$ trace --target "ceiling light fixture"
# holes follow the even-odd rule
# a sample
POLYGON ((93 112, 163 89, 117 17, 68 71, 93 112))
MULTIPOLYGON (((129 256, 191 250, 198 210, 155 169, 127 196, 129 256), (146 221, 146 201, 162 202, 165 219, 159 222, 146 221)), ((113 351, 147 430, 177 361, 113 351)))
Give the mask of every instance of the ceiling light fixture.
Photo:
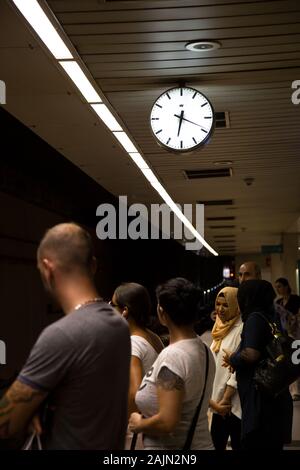
POLYGON ((84 97, 88 103, 101 103, 102 101, 100 97, 87 77, 79 65, 75 60, 70 61, 59 61, 60 64, 84 97))
POLYGON ((13 2, 35 31, 56 59, 72 59, 73 57, 70 51, 64 42, 39 4, 37 0, 13 0, 13 2))
POLYGON ((213 164, 213 165, 218 166, 225 166, 232 165, 233 163, 233 161, 229 160, 222 160, 218 161, 214 161, 213 164))
POLYGON ((118 140, 123 147, 129 154, 132 153, 138 153, 138 151, 137 149, 131 140, 128 136, 124 131, 116 131, 118 132, 113 132, 114 135, 118 140))
POLYGON ((139 168, 140 169, 149 169, 149 165, 147 163, 143 158, 140 153, 136 152, 130 152, 129 154, 131 158, 134 162, 139 168))
MULTIPOLYGON (((142 156, 138 151, 136 147, 105 104, 102 100, 86 74, 80 65, 80 57, 76 55, 76 61, 66 44, 57 32, 55 27, 39 4, 37 0, 12 0, 16 6, 47 47, 58 61, 61 66, 90 105, 111 131, 153 187, 174 213, 201 244, 207 248, 213 255, 218 256, 218 254, 205 240, 198 232, 172 199, 142 156)), ((212 43, 205 42, 206 46, 198 48, 198 50, 205 50, 215 48, 212 43)))
POLYGON ((221 45, 218 41, 214 41, 199 40, 195 41, 191 41, 186 44, 185 47, 187 50, 195 52, 209 52, 213 50, 220 49, 221 45))
POLYGON ((109 129, 111 131, 120 131, 124 130, 122 128, 110 111, 107 106, 103 103, 98 103, 100 104, 91 104, 91 106, 100 118, 109 129))
MULTIPOLYGON (((218 254, 205 240, 194 227, 192 224, 178 207, 176 203, 174 202, 165 189, 158 180, 154 174, 153 175, 155 178, 152 177, 151 185, 153 186, 162 198, 174 213, 182 222, 200 243, 208 249, 213 255, 218 256, 218 254)), ((143 172, 145 175, 144 171, 143 172)))

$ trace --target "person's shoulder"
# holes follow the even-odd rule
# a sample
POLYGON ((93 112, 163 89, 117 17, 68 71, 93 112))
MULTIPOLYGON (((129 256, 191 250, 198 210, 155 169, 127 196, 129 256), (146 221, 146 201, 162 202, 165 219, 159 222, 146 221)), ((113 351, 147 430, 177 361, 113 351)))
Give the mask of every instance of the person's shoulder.
POLYGON ((45 327, 40 334, 37 340, 36 344, 40 346, 43 345, 46 347, 50 344, 52 345, 54 344, 61 349, 63 345, 72 343, 71 338, 69 338, 68 331, 66 327, 66 316, 57 321, 45 327))
POLYGON ((273 317, 269 317, 264 314, 264 313, 257 311, 252 312, 248 317, 245 323, 246 328, 249 330, 255 331, 268 332, 270 331, 270 325, 275 322, 275 309, 274 311, 274 315, 273 317))
POLYGON ((132 348, 136 348, 144 351, 145 349, 149 349, 151 346, 147 339, 141 336, 137 335, 131 335, 131 342, 132 348))
POLYGON ((174 360, 184 363, 192 361, 196 354, 200 351, 204 352, 204 347, 205 349, 204 343, 198 335, 196 338, 192 339, 179 341, 168 346, 160 353, 160 356, 174 360))
POLYGON ((161 352, 160 352, 157 358, 157 360, 159 363, 171 361, 172 362, 177 357, 180 352, 180 350, 176 347, 176 343, 166 346, 161 352))

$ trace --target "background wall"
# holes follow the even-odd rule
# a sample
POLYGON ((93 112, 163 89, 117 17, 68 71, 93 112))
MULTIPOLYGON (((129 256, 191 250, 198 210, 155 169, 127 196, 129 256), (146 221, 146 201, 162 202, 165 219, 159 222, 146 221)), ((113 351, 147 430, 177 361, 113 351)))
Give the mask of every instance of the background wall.
POLYGON ((155 304, 154 292, 156 285, 174 276, 183 276, 206 288, 217 284, 222 278, 223 261, 221 258, 198 256, 192 252, 188 252, 178 243, 172 240, 111 240, 101 241, 96 238, 95 231, 98 220, 95 215, 97 205, 107 202, 117 205, 118 200, 21 124, 0 107, 1 148, 0 173, 0 291, 1 305, 0 340, 5 341, 7 348, 7 365, 0 365, 0 379, 9 377, 20 369, 40 331, 48 324, 58 319, 63 314, 45 294, 36 266, 36 252, 38 244, 46 229, 58 223, 72 220, 85 226, 94 238, 98 267, 96 282, 100 293, 106 300, 110 299, 115 287, 123 281, 133 281, 141 283, 148 287, 155 304))

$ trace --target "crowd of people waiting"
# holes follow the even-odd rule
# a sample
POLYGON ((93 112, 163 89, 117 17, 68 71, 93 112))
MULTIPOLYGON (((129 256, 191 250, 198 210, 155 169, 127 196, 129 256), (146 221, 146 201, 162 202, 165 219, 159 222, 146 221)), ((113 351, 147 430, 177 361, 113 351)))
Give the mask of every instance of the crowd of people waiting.
MULTIPOLYGON (((292 294, 288 281, 281 277, 275 284, 279 297, 275 303, 276 294, 271 284, 261 279, 260 267, 252 262, 245 262, 239 269, 239 287, 225 286, 217 294, 211 318, 212 329, 200 337, 196 332, 202 295, 200 289, 184 278, 174 278, 156 287, 157 318, 167 332, 164 341, 148 327, 151 310, 150 296, 146 288, 138 283, 125 283, 117 287, 109 304, 101 298, 94 283, 96 266, 90 235, 76 224, 60 224, 47 231, 39 246, 37 256, 38 266, 45 288, 62 308, 65 316, 45 329, 40 335, 19 375, 0 400, 0 437, 4 439, 29 433, 40 436, 43 449, 81 449, 116 450, 133 448, 151 450, 225 449, 244 450, 260 449, 279 450, 290 441, 293 409, 289 387, 275 398, 266 396, 256 388, 253 379, 256 366, 266 353, 266 347, 272 337, 269 327, 270 320, 294 338, 299 338, 300 297, 292 294)), ((295 400, 300 397, 297 381, 292 390, 295 400)))

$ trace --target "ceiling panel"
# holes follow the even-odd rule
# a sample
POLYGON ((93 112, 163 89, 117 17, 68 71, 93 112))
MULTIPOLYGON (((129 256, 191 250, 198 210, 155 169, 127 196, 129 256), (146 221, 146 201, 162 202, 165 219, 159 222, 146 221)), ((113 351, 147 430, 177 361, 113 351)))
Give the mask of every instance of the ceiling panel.
MULTIPOLYGON (((217 242, 217 236, 235 234, 235 252, 259 252, 262 244, 279 243, 281 234, 300 216, 300 118, 299 107, 292 105, 291 98, 293 80, 300 79, 300 3, 296 0, 277 1, 221 0, 142 0, 120 1, 90 0, 49 0, 48 3, 93 76, 173 198, 180 203, 214 199, 234 199, 234 206, 206 207, 207 217, 223 217, 235 215, 234 229, 211 229, 211 225, 226 225, 210 221, 206 228, 206 236, 213 246, 225 246, 222 241, 217 242), (153 103, 162 92, 183 82, 203 92, 211 101, 216 112, 228 112, 230 125, 225 129, 216 129, 208 145, 192 154, 182 156, 171 154, 157 145, 149 127, 149 116, 153 103), (183 170, 216 169, 221 160, 231 161, 232 177, 189 182, 184 176, 183 170), (222 46, 217 50, 204 53, 186 51, 185 46, 189 40, 218 40, 222 46), (245 178, 255 178, 251 186, 245 185, 245 178)), ((85 138, 76 138, 77 145, 68 141, 72 136, 71 126, 61 145, 69 158, 88 172, 98 181, 116 194, 126 194, 137 202, 158 202, 156 195, 129 162, 113 165, 110 156, 110 147, 116 162, 121 160, 120 149, 110 146, 107 134, 106 154, 96 152, 102 136, 89 128, 93 121, 93 115, 83 121, 82 129, 86 129, 91 148, 83 152, 85 138)), ((68 84, 58 84, 61 80, 48 68, 53 80, 49 85, 53 99, 59 99, 59 94, 69 93, 70 107, 66 98, 61 101, 64 111, 74 125, 81 118, 79 108, 83 105, 68 84)), ((22 55, 22 35, 16 26, 13 44, 21 48, 17 55, 24 66, 45 63, 45 58, 38 57, 37 44, 24 29, 22 55), (30 41, 33 49, 27 49, 30 41)), ((30 121, 34 116, 45 139, 51 143, 63 140, 63 122, 48 124, 36 110, 18 113, 30 121)), ((7 38, 9 34, 6 26, 5 32, 0 31, 0 57, 8 60, 7 38), (1 44, 6 45, 5 52, 1 51, 1 44)), ((54 106, 44 100, 44 104, 50 113, 54 106)), ((24 79, 30 81, 29 71, 24 79)), ((40 92, 45 88, 41 83, 40 92)))

